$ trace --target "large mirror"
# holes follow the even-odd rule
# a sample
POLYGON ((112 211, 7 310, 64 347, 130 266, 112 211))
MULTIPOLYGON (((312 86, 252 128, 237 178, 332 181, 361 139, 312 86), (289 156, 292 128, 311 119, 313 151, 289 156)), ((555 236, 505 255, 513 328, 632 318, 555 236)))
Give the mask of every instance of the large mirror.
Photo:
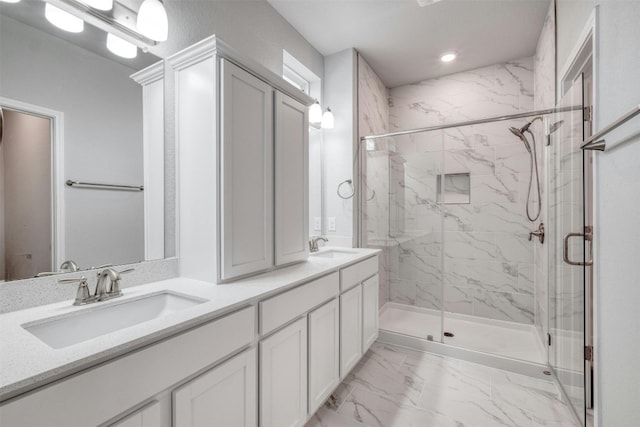
POLYGON ((148 248, 148 233, 145 229, 145 206, 149 205, 145 192, 145 167, 163 170, 163 159, 145 159, 143 147, 143 89, 130 76, 160 59, 138 50, 135 59, 118 58, 105 47, 106 33, 85 23, 83 32, 77 33, 63 32, 45 19, 45 3, 39 0, 23 0, 18 3, 0 3, 0 102, 3 114, 2 139, 0 143, 0 282, 109 264, 116 265, 164 257, 164 248, 148 248))

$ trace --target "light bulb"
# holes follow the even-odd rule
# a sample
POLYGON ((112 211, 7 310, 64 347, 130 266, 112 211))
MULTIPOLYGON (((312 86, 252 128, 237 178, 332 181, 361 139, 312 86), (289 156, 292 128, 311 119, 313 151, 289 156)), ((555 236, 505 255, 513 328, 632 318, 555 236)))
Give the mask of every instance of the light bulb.
POLYGON ((80 0, 84 3, 93 8, 101 10, 108 11, 112 9, 113 7, 113 0, 80 0))
POLYGON ((321 123, 323 114, 322 109, 318 101, 316 99, 315 103, 310 106, 309 111, 309 122, 312 124, 316 124, 321 123))
POLYGON ((455 53, 445 53, 447 54, 443 54, 440 59, 441 59, 442 62, 450 62, 457 58, 455 53))
POLYGON ((322 128, 327 129, 333 129, 334 127, 334 116, 330 108, 327 108, 322 117, 321 126, 322 128))
POLYGON ((84 21, 81 19, 74 16, 69 13, 58 8, 46 2, 45 9, 45 16, 48 21, 57 27, 63 30, 74 33, 82 32, 84 28, 84 21))
POLYGON ((168 20, 165 8, 159 0, 144 0, 138 12, 137 21, 137 29, 139 33, 155 41, 165 41, 168 37, 168 20))
POLYGON ((135 58, 137 55, 137 47, 133 44, 118 37, 108 32, 107 37, 107 48, 114 54, 124 58, 135 58))

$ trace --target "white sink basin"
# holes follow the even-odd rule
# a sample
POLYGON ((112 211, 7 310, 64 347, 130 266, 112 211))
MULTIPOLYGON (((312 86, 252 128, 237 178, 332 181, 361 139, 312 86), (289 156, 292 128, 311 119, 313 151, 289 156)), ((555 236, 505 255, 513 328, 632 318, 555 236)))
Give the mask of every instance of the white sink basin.
POLYGON ((328 249, 317 252, 311 255, 316 257, 327 258, 343 258, 352 256, 358 252, 353 251, 337 249, 328 249))
POLYGON ((146 295, 139 298, 122 301, 113 301, 106 303, 99 303, 94 307, 87 308, 70 315, 56 317, 40 320, 22 325, 23 328, 54 349, 62 348, 113 332, 190 308, 203 303, 208 300, 167 291, 146 295))

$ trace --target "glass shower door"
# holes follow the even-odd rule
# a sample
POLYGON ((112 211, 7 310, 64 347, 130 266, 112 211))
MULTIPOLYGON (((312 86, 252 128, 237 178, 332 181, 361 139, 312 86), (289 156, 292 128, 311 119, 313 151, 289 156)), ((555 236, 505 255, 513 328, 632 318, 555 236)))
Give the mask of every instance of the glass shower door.
POLYGON ((583 137, 583 82, 580 76, 561 99, 559 107, 571 107, 564 112, 556 114, 550 128, 556 130, 550 136, 549 159, 549 188, 548 199, 549 219, 548 223, 549 249, 549 331, 550 335, 549 362, 583 424, 585 417, 585 276, 589 255, 586 248, 590 248, 591 229, 585 225, 585 174, 588 170, 585 166, 585 153, 580 148, 583 137))

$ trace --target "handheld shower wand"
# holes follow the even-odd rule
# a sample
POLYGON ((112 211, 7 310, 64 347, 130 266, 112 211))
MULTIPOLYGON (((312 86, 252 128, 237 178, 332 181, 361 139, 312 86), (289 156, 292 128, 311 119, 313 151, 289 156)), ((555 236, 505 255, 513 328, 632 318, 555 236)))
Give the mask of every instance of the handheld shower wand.
POLYGON ((534 121, 544 119, 540 116, 537 116, 521 128, 510 127, 509 130, 522 141, 530 156, 530 168, 529 187, 527 196, 526 209, 527 218, 532 222, 535 222, 539 217, 541 213, 541 193, 536 150, 535 137, 529 128, 534 121), (534 216, 530 211, 531 194, 533 189, 533 177, 535 171, 537 194, 537 199, 538 203, 537 207, 537 211, 534 216), (533 142, 530 144, 524 132, 529 133, 533 142))

